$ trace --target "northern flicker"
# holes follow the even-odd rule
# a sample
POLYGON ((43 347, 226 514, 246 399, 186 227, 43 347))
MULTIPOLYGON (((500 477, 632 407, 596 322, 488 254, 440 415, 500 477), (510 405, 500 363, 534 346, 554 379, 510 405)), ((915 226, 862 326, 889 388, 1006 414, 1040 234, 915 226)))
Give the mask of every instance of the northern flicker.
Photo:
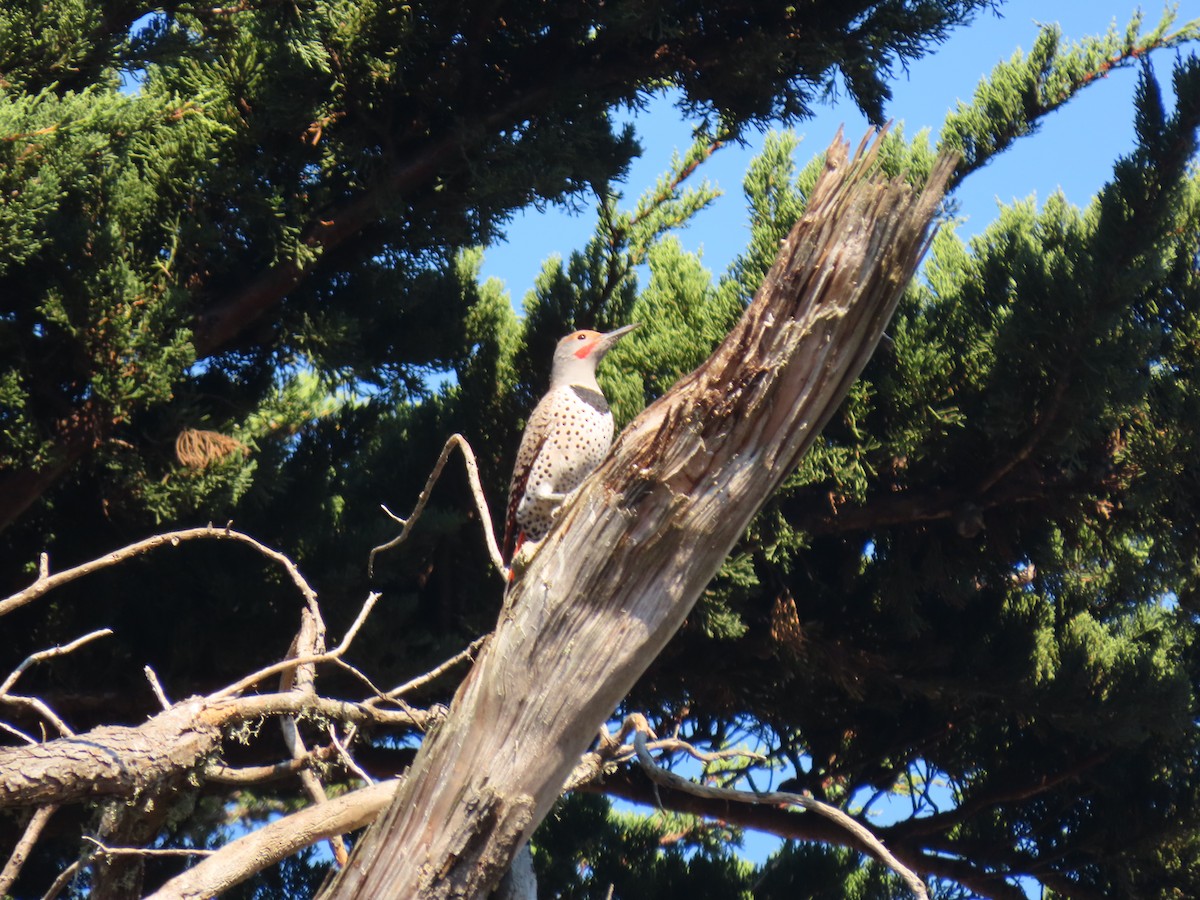
POLYGON ((581 329, 559 340, 554 357, 549 390, 537 404, 525 428, 510 483, 503 548, 503 558, 509 562, 524 542, 541 540, 549 530, 557 507, 601 463, 613 440, 613 416, 596 380, 597 364, 620 337, 637 327, 636 323, 605 333, 581 329))

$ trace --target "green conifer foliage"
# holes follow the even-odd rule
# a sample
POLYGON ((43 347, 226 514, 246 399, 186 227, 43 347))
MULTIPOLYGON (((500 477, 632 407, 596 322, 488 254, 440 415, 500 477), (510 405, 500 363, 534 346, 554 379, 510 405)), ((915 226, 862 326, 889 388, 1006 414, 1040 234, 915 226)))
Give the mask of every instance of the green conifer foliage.
MULTIPOLYGON (((0 451, 0 527, 26 522, 22 552, 43 543, 48 530, 33 522, 66 478, 75 494, 81 478, 101 501, 167 518, 238 500, 250 483, 247 471, 228 462, 223 496, 200 484, 168 499, 146 482, 179 477, 167 448, 183 427, 205 427, 227 434, 285 387, 294 365, 309 365, 335 384, 368 382, 417 390, 427 368, 452 369, 462 348, 463 297, 452 280, 439 279, 459 250, 499 238, 506 218, 523 205, 581 198, 618 177, 638 147, 629 129, 614 129, 608 112, 672 85, 686 108, 728 134, 775 117, 798 119, 840 71, 868 114, 880 119, 889 67, 916 55, 986 3, 982 0, 791 6, 764 0, 734 8, 576 2, 496 10, 489 4, 406 4, 336 0, 144 7, 124 0, 8 3, 0 16, 0 331, 3 436, 0 451)), ((280 425, 283 436, 302 425, 303 417, 280 425)))
MULTIPOLYGON (((622 423, 701 362, 750 300, 813 185, 820 161, 800 165, 794 134, 773 134, 745 177, 751 241, 727 272, 714 275, 671 234, 713 199, 701 163, 749 124, 802 117, 837 68, 867 113, 880 118, 888 60, 909 58, 983 3, 522 4, 499 20, 489 4, 243 3, 215 9, 58 1, 7 4, 0 12, 0 463, 1 583, 24 586, 42 549, 62 568, 168 524, 228 521, 295 556, 320 590, 331 633, 343 633, 369 588, 385 597, 355 646, 355 665, 394 684, 428 670, 490 627, 501 604, 463 477, 450 466, 412 539, 365 574, 366 551, 395 534, 378 503, 406 513, 450 432, 472 440, 496 519, 524 417, 545 387, 552 343, 571 328, 643 323, 610 354, 601 378, 622 423), (502 283, 480 279, 482 254, 514 210, 535 202, 586 203, 597 198, 597 232, 578 252, 546 263, 519 317, 502 283), (669 85, 706 127, 645 197, 627 200, 613 188, 637 147, 633 133, 613 128, 610 110, 669 85)), ((1136 106, 1138 144, 1087 210, 1056 197, 1013 204, 969 243, 955 235, 952 210, 878 352, 817 444, 752 526, 682 630, 627 702, 703 749, 758 748, 766 762, 705 764, 711 781, 751 788, 780 782, 861 815, 897 854, 933 879, 932 897, 1023 897, 1014 879, 1029 875, 1061 897, 1200 895, 1196 714, 1200 461, 1200 183, 1195 172, 1200 66, 1193 55, 1173 65, 1174 103, 1164 103, 1153 71, 1143 68, 1136 106)), ((117 631, 105 651, 63 658, 22 681, 81 731, 100 723, 139 723, 156 708, 140 677, 149 663, 174 697, 209 690, 286 654, 299 603, 290 584, 239 548, 188 546, 70 587, 5 618, 3 675, 30 652, 102 626, 117 631)), ((533 842, 547 897, 642 897, 906 897, 898 880, 798 814, 788 821, 792 842, 759 868, 735 855, 746 821, 616 812, 600 797, 567 798, 533 842)), ((940 147, 960 149, 965 179, 1106 70, 1200 37, 1167 18, 1071 46, 1047 26, 1030 52, 999 66, 935 138, 894 128, 881 155, 888 173, 921 182, 940 147)), ((159 839, 165 845, 216 845, 229 825, 301 802, 291 781, 234 793, 200 781, 159 839)), ((35 896, 78 851, 83 820, 63 813, 23 875, 17 896, 35 896)), ((292 858, 230 896, 302 896, 321 880, 319 857, 292 858)), ((598 789, 653 805, 655 793, 624 767, 598 789)), ((369 734, 361 755, 394 759, 418 734, 369 734)), ((226 753, 239 762, 273 762, 279 748, 244 748, 231 737, 226 753)), ((447 700, 452 675, 408 698, 418 706, 447 700)))

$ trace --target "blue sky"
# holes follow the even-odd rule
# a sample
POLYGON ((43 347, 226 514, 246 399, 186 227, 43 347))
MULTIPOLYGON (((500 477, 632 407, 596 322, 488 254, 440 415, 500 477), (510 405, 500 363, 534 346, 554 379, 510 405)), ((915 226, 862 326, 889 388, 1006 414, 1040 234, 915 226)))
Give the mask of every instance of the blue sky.
MULTIPOLYGON (((1137 71, 1133 67, 1117 71, 1092 85, 1044 122, 1039 132, 1020 141, 982 171, 972 174, 955 193, 965 220, 958 232, 965 237, 979 232, 996 217, 997 204, 1035 196, 1039 204, 1059 188, 1072 203, 1083 207, 1110 176, 1113 162, 1133 146, 1133 100, 1137 71)), ((1138 7, 1132 0, 1009 0, 998 14, 982 12, 973 23, 956 31, 929 56, 896 73, 887 116, 903 124, 908 135, 928 126, 936 133, 947 113, 960 101, 969 101, 978 82, 1000 61, 1032 45, 1040 23, 1059 23, 1067 40, 1103 33, 1115 21, 1122 30, 1138 7)), ((507 241, 486 250, 483 272, 504 281, 518 309, 546 257, 581 248, 595 225, 594 209, 575 214, 555 208, 521 214, 507 226, 507 241)), ((717 153, 700 171, 726 193, 679 235, 687 249, 702 250, 705 265, 718 274, 745 245, 749 230, 740 181, 750 159, 761 147, 762 135, 750 133, 747 147, 729 146, 717 153)), ((692 124, 683 120, 666 97, 633 119, 643 151, 621 189, 629 206, 667 167, 673 152, 690 146, 692 124)), ((826 148, 841 124, 854 145, 865 132, 868 124, 845 97, 795 128, 804 139, 798 151, 802 162, 826 148)), ((1174 51, 1159 52, 1153 61, 1161 83, 1168 86, 1174 51)), ((1200 18, 1200 0, 1183 0, 1178 5, 1178 23, 1200 18)), ((1158 22, 1163 6, 1144 6, 1148 27, 1158 22)))

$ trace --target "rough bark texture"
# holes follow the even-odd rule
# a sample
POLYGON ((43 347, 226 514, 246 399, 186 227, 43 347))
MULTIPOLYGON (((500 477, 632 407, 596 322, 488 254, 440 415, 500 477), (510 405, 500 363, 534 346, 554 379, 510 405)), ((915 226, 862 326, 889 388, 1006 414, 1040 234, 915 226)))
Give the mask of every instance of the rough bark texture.
POLYGON ((427 739, 395 800, 359 843, 348 865, 322 898, 415 898, 478 897, 495 885, 538 822, 545 816, 596 731, 679 626, 755 512, 793 468, 865 365, 929 241, 931 220, 953 169, 954 159, 940 159, 924 191, 883 179, 873 167, 877 143, 848 159, 848 148, 838 136, 805 215, 783 244, 776 262, 743 318, 709 360, 641 414, 622 435, 610 456, 563 511, 557 524, 508 593, 498 626, 455 698, 447 721, 427 739))
POLYGON ((396 791, 397 781, 390 780, 369 786, 325 803, 312 805, 300 811, 276 820, 224 846, 219 855, 207 858, 165 883, 145 900, 201 900, 219 895, 259 871, 322 839, 356 830, 373 821, 391 800, 396 791))
POLYGON ((218 747, 221 736, 220 724, 205 715, 202 700, 182 702, 138 727, 102 726, 84 734, 33 745, 0 750, 0 807, 51 803, 67 803, 90 797, 109 796, 132 796, 139 790, 173 774, 192 769, 218 747))
POLYGON ((316 711, 339 721, 356 723, 383 722, 423 728, 437 720, 437 714, 418 711, 369 710, 360 704, 315 696, 301 691, 220 699, 195 698, 178 703, 139 726, 102 726, 86 733, 32 745, 0 749, 0 809, 50 803, 63 804, 94 797, 133 797, 165 779, 194 769, 219 749, 224 726, 261 717, 316 711))

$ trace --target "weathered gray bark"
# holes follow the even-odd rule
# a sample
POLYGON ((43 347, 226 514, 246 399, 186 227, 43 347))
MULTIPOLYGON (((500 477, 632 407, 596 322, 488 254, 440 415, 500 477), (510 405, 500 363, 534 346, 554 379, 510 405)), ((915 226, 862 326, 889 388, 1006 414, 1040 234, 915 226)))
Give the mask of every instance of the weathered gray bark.
POLYGON ((207 715, 203 701, 194 700, 180 703, 138 727, 102 726, 88 733, 27 746, 0 749, 0 807, 72 802, 91 797, 129 797, 163 779, 192 769, 219 746, 222 725, 218 717, 207 715))
POLYGON ((868 359, 928 243, 933 215, 954 165, 942 158, 923 191, 883 179, 872 169, 878 143, 850 159, 839 135, 804 216, 783 244, 778 259, 743 318, 709 360, 641 414, 621 436, 608 460, 584 485, 506 598, 498 627, 455 697, 448 719, 427 739, 392 805, 359 843, 347 867, 322 897, 370 900, 481 896, 494 885, 550 806, 597 730, 678 627, 756 511, 786 477, 836 408, 868 359))
POLYGON ((315 804, 270 823, 224 846, 218 854, 204 859, 164 884, 146 900, 205 900, 219 895, 254 874, 322 839, 356 830, 372 822, 390 801, 396 790, 397 782, 390 780, 365 787, 325 803, 315 804))
POLYGON ((295 714, 315 710, 340 721, 361 723, 386 722, 424 727, 436 717, 419 711, 368 710, 359 704, 319 697, 300 691, 215 700, 198 698, 182 701, 138 726, 102 726, 86 733, 32 745, 0 749, 0 808, 65 803, 97 797, 132 798, 160 781, 196 769, 220 748, 223 727, 265 716, 295 714))

